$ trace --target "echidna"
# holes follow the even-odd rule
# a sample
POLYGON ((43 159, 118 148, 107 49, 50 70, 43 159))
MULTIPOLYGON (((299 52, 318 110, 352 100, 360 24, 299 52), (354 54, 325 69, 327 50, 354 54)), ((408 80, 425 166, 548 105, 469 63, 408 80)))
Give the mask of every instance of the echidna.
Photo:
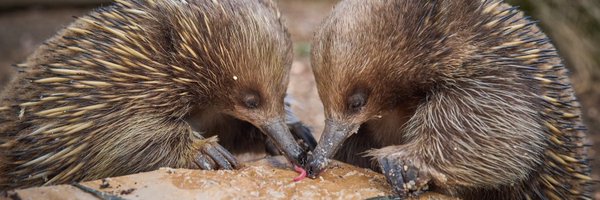
POLYGON ((317 31, 314 41, 312 60, 320 96, 324 104, 326 116, 326 126, 320 141, 313 155, 309 155, 308 172, 313 178, 326 167, 329 157, 382 171, 397 193, 402 197, 417 195, 427 189, 466 199, 589 199, 589 168, 584 141, 585 129, 580 117, 580 108, 568 79, 568 72, 547 36, 528 18, 515 8, 497 0, 385 0, 377 1, 343 0, 317 31))
MULTIPOLYGON (((227 151, 238 152, 250 151, 249 147, 262 145, 267 137, 296 165, 301 165, 306 151, 295 141, 286 123, 284 100, 292 58, 290 37, 274 4, 269 0, 215 0, 211 1, 191 0, 119 0, 113 5, 99 9, 78 20, 42 46, 23 64, 18 66, 20 72, 5 90, 0 103, 0 189, 4 189, 87 180, 152 170, 161 167, 214 169, 233 169, 238 161, 227 151), (214 135, 218 136, 226 149, 217 144, 214 135)), ((301 137, 313 139, 307 129, 294 125, 294 133, 301 137)))

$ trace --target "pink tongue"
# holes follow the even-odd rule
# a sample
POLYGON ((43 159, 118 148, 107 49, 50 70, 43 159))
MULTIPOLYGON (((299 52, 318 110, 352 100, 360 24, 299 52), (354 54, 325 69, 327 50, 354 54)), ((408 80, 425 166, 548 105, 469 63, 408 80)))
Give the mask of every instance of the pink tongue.
POLYGON ((299 173, 300 173, 300 175, 294 178, 293 181, 296 182, 303 180, 307 175, 306 171, 303 168, 296 165, 294 165, 294 170, 299 173))

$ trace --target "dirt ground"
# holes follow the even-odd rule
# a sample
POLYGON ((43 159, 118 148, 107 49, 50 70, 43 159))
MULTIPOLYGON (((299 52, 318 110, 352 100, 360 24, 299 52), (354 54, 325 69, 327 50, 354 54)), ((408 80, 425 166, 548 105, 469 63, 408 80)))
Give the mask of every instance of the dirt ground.
MULTIPOLYGON (((280 0, 279 4, 284 15, 287 19, 287 24, 295 44, 295 59, 293 65, 289 89, 289 93, 299 102, 293 107, 302 120, 312 128, 317 138, 319 137, 323 128, 324 117, 322 111, 322 105, 318 97, 309 61, 310 41, 315 28, 334 5, 335 1, 331 0, 320 1, 316 0, 280 0)), ((82 7, 78 4, 78 7, 65 7, 61 6, 43 7, 22 7, 15 9, 0 9, 0 58, 0 88, 13 74, 13 69, 8 66, 12 64, 19 63, 39 45, 53 34, 73 21, 72 16, 80 16, 89 11, 93 7, 82 7)), ((599 99, 600 93, 595 90, 579 89, 586 85, 598 86, 597 82, 583 82, 578 78, 573 82, 584 107, 584 114, 590 129, 590 139, 600 144, 600 111, 600 103, 599 99)), ((593 178, 600 181, 600 159, 593 160, 595 167, 593 178)), ((591 158, 595 158, 600 149, 600 145, 595 145, 591 154, 591 158)), ((600 200, 600 191, 595 197, 600 200)), ((571 42, 559 42, 562 44, 567 45, 571 42)), ((596 66, 596 70, 600 70, 600 66, 596 66)))

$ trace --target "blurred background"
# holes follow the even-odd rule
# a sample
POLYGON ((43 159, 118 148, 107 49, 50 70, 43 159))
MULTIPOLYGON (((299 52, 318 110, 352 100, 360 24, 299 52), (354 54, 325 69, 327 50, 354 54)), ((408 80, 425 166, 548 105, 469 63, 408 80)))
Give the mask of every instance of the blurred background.
MULTIPOLYGON (((596 158, 600 149, 600 1, 596 0, 507 0, 512 4, 520 6, 527 14, 540 21, 541 26, 552 39, 571 71, 571 79, 583 107, 582 111, 589 129, 590 143, 595 142, 590 158, 596 158)), ((110 0, 0 0, 0 89, 13 76, 14 71, 9 65, 21 62, 44 41, 73 21, 73 16, 81 16, 97 7, 110 4, 110 0)), ((294 41, 295 51, 295 59, 292 70, 289 91, 298 102, 294 108, 301 118, 314 130, 316 137, 320 135, 323 125, 324 118, 322 112, 322 106, 318 97, 309 62, 310 40, 315 29, 337 1, 333 0, 277 0, 282 12, 287 19, 287 25, 294 41)), ((600 159, 595 159, 593 175, 594 180, 600 180, 600 159)), ((600 192, 596 192, 595 199, 600 199, 600 192)))

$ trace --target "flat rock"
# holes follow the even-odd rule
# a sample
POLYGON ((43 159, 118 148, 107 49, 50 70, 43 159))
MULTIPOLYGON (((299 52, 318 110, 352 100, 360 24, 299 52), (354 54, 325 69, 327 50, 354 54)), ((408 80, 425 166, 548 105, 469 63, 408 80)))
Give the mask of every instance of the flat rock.
MULTIPOLYGON (((273 157, 254 162, 248 163, 239 170, 225 171, 227 170, 210 171, 164 168, 154 171, 100 180, 85 182, 82 185, 113 195, 126 199, 244 199, 363 199, 391 195, 392 191, 382 175, 367 169, 358 168, 350 165, 338 162, 332 163, 328 169, 322 173, 320 178, 312 179, 307 178, 297 182, 291 180, 298 175, 282 157, 273 157)), ((5 196, 0 198, 12 199, 16 198, 21 199, 98 199, 93 195, 70 185, 59 185, 10 191, 5 196)), ((424 195, 422 199, 444 199, 437 195, 424 195)))

